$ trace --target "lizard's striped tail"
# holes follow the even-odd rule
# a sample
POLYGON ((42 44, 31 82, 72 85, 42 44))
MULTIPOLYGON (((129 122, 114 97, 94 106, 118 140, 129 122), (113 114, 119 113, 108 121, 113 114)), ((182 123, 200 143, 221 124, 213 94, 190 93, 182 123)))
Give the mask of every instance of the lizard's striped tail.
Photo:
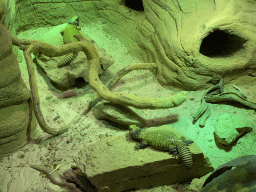
POLYGON ((179 143, 177 146, 178 151, 184 163, 187 167, 191 167, 193 163, 192 159, 192 155, 188 147, 189 146, 187 146, 183 143, 179 143))

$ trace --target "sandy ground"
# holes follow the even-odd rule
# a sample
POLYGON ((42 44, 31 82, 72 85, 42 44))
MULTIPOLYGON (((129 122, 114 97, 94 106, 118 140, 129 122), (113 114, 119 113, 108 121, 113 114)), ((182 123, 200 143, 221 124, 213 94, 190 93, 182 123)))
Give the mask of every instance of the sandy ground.
MULTIPOLYGON (((31 143, 9 157, 2 160, 0 166, 0 191, 5 192, 28 191, 63 191, 60 187, 52 184, 38 172, 28 167, 28 164, 43 164, 54 167, 61 164, 59 171, 61 173, 70 168, 71 165, 75 165, 73 159, 84 146, 80 143, 92 143, 98 141, 100 138, 126 132, 96 119, 90 112, 77 123, 72 126, 67 132, 59 136, 52 138, 49 134, 45 133, 37 125, 36 136, 33 138, 40 143, 36 144, 31 143)), ((179 114, 179 120, 171 125, 196 143, 210 160, 215 168, 224 163, 239 156, 256 154, 256 136, 255 131, 247 134, 238 141, 231 151, 227 152, 217 147, 213 136, 214 126, 219 116, 225 113, 229 113, 255 121, 255 111, 248 109, 235 107, 230 105, 218 104, 212 104, 212 113, 203 129, 199 127, 198 122, 193 125, 191 115, 200 105, 200 101, 203 91, 188 92, 188 99, 180 106, 175 108, 154 110, 143 110, 133 109, 144 118, 163 117, 170 114, 179 114)), ((58 91, 47 83, 43 75, 37 70, 37 77, 41 102, 41 107, 46 120, 51 126, 58 127, 68 123, 78 115, 82 113, 93 92, 88 85, 82 88, 72 88, 79 93, 76 97, 65 99, 58 99, 53 93, 58 91), (55 116, 60 116, 60 118, 54 121, 55 116)), ((126 48, 116 39, 108 35, 102 31, 100 23, 84 27, 81 29, 86 33, 110 54, 115 58, 115 63, 109 68, 107 73, 102 78, 104 82, 112 76, 119 70, 128 65, 139 61, 129 55, 126 48)), ((174 93, 172 90, 167 90, 154 81, 151 72, 137 71, 129 74, 124 77, 121 83, 116 86, 115 91, 126 93, 143 97, 164 97, 174 93)), ((45 40, 53 44, 58 43, 61 39, 52 39, 47 35, 50 30, 54 30, 59 33, 59 27, 52 28, 41 28, 24 32, 19 34, 19 38, 45 40)), ((255 81, 250 84, 240 85, 239 86, 249 98, 255 101, 255 81)), ((23 79, 29 88, 26 66, 23 56, 18 57, 23 79)), ((163 186, 152 189, 137 190, 140 191, 175 191, 172 186, 163 186)))

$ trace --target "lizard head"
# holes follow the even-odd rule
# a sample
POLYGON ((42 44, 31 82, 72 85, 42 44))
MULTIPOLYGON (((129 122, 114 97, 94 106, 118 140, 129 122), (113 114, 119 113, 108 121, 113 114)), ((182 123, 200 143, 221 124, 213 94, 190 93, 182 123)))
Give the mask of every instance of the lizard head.
POLYGON ((138 127, 135 125, 131 125, 130 124, 129 129, 130 132, 136 130, 138 127))
POLYGON ((79 23, 79 17, 77 16, 75 16, 71 18, 68 22, 68 24, 75 25, 77 25, 78 27, 79 23))
POLYGON ((134 137, 132 138, 137 138, 137 137, 141 130, 141 128, 140 128, 135 125, 130 125, 129 128, 129 132, 130 136, 134 137))

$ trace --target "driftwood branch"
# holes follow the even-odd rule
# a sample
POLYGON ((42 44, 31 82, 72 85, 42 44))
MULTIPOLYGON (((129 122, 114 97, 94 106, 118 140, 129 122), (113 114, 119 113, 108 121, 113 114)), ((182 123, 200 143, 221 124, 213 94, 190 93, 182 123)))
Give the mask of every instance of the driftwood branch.
POLYGON ((91 41, 88 40, 80 36, 75 37, 81 41, 77 42, 68 44, 57 47, 47 43, 34 40, 21 40, 13 36, 13 44, 17 45, 22 49, 27 65, 29 75, 29 79, 30 87, 32 95, 33 106, 38 122, 42 129, 46 132, 54 135, 58 135, 66 131, 70 125, 75 122, 72 122, 65 126, 61 128, 53 128, 48 126, 45 121, 42 114, 40 107, 40 100, 38 92, 38 89, 35 72, 31 55, 32 53, 34 54, 41 53, 47 56, 52 57, 61 56, 67 54, 71 52, 76 53, 82 50, 86 55, 89 62, 88 69, 88 77, 89 83, 94 90, 98 93, 100 97, 113 103, 123 105, 132 106, 136 108, 145 109, 169 108, 177 106, 183 103, 186 99, 186 92, 180 92, 175 95, 169 97, 161 98, 143 98, 123 93, 113 92, 110 91, 109 88, 116 84, 124 75, 133 70, 142 69, 157 70, 156 64, 134 64, 127 67, 122 70, 105 86, 99 78, 98 74, 99 64, 99 57, 97 52, 91 41))

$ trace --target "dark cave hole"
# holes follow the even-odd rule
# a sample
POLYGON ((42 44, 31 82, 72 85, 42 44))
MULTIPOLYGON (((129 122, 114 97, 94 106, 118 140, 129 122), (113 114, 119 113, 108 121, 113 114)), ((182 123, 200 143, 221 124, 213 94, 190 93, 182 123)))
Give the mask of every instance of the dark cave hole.
POLYGON ((130 8, 137 11, 144 11, 143 3, 142 0, 125 0, 125 5, 130 8))
POLYGON ((207 37, 206 36, 203 40, 201 44, 200 51, 200 53, 208 57, 223 57, 231 55, 240 50, 243 48, 243 44, 247 41, 246 40, 236 35, 228 33, 224 31, 218 30, 211 32, 207 37))
POLYGON ((81 88, 87 85, 88 84, 84 79, 83 77, 78 77, 75 81, 75 85, 73 85, 73 87, 80 88, 81 88))

